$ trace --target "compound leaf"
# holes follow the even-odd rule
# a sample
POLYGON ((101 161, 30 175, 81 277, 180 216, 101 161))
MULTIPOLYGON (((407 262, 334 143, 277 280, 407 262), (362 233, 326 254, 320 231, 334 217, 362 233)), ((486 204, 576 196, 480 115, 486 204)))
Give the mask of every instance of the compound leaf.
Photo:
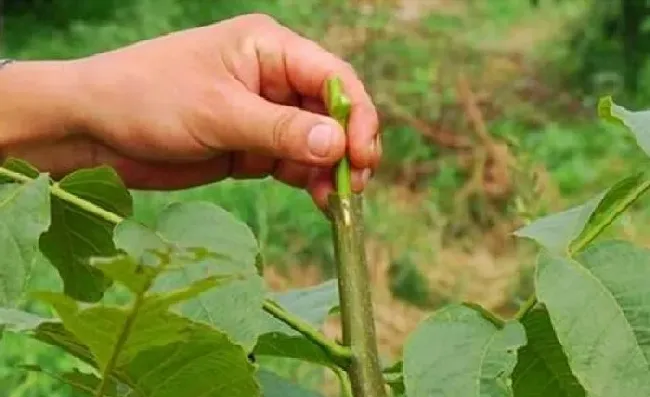
MULTIPOLYGON (((40 243, 41 251, 58 271, 63 281, 65 294, 77 300, 87 302, 98 302, 111 283, 101 271, 90 266, 89 259, 95 256, 111 256, 117 253, 113 240, 114 223, 57 197, 53 196, 51 201, 52 225, 42 237, 40 243)), ((121 216, 129 216, 132 211, 132 200, 128 191, 114 170, 105 166, 80 170, 66 176, 58 183, 58 187, 66 192, 88 201, 108 211, 121 216)))
POLYGON ((510 376, 516 362, 517 350, 526 343, 525 330, 520 323, 512 321, 499 328, 477 311, 464 305, 451 305, 435 313, 421 323, 408 338, 405 346, 403 363, 404 383, 408 397, 464 396, 471 397, 499 397, 512 395, 510 376))
POLYGON ((570 368, 590 397, 650 395, 650 329, 648 321, 650 317, 650 250, 635 247, 629 243, 614 241, 592 246, 573 260, 544 252, 540 257, 536 273, 537 294, 539 301, 545 304, 558 339, 567 357, 570 368))
POLYGON ((542 308, 529 311, 521 320, 526 330, 528 343, 519 350, 517 364, 512 375, 514 395, 518 397, 586 397, 586 392, 572 373, 565 355, 554 331, 547 310, 542 308))

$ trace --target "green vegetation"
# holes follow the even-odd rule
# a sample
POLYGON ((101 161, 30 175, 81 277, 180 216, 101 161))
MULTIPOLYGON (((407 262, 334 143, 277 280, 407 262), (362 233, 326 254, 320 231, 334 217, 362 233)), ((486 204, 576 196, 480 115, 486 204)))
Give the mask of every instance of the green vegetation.
MULTIPOLYGON (((361 7, 342 0, 214 1, 143 0, 121 1, 35 0, 15 3, 7 12, 2 40, 2 53, 15 58, 66 58, 90 54, 177 29, 205 24, 246 12, 264 11, 350 60, 363 77, 379 107, 383 118, 384 162, 366 194, 366 217, 369 257, 378 305, 396 313, 395 324, 378 315, 381 353, 389 360, 396 348, 418 349, 417 339, 439 331, 435 315, 424 322, 405 345, 406 329, 413 331, 425 312, 467 299, 507 317, 512 316, 533 291, 532 283, 543 279, 538 269, 554 269, 567 258, 543 257, 534 271, 531 245, 510 237, 513 230, 533 219, 589 199, 618 181, 621 175, 647 166, 648 158, 621 126, 596 120, 596 98, 612 94, 623 103, 647 108, 650 76, 640 59, 628 66, 620 29, 605 38, 603 29, 620 15, 622 8, 598 9, 600 3, 586 0, 540 1, 536 9, 524 1, 458 2, 432 7, 428 1, 396 1, 363 13, 361 7), (625 88, 624 77, 634 74, 636 83, 625 88)), ((335 256, 329 224, 305 194, 267 180, 222 183, 180 192, 132 192, 134 218, 151 226, 170 203, 203 200, 219 205, 250 226, 264 259, 271 284, 280 287, 314 285, 335 275, 335 256)), ((17 365, 29 363, 59 374, 71 371, 77 363, 56 348, 16 334, 6 332, 0 344, 0 390, 11 390, 10 397, 73 396, 73 389, 38 373, 16 370, 17 365)), ((573 344, 558 317, 567 308, 552 300, 556 290, 542 287, 538 292, 549 311, 533 310, 522 320, 530 343, 518 355, 534 355, 534 344, 560 343, 578 356, 584 348, 573 344), (548 333, 549 320, 556 328, 557 336, 548 333)), ((497 329, 466 308, 451 306, 449 318, 465 319, 465 324, 481 324, 480 339, 501 335, 506 346, 496 346, 495 354, 506 359, 505 372, 515 363, 512 349, 523 344, 514 328, 497 329)), ((642 196, 603 233, 639 242, 647 241, 648 202, 642 196)), ((322 389, 324 373, 316 367, 274 357, 260 357, 260 362, 312 389, 322 389)), ((616 244, 581 253, 563 275, 584 283, 577 263, 599 274, 594 276, 605 283, 610 275, 600 267, 601 256, 622 249, 616 244)), ((53 267, 40 265, 29 281, 29 289, 56 289, 65 287, 53 267)), ((595 381, 590 369, 556 359, 559 373, 570 367, 577 374, 565 381, 578 391, 595 381)), ((30 300, 21 308, 47 316, 51 308, 30 300)), ((405 360, 405 371, 424 363, 405 360)), ((629 266, 635 270, 644 259, 630 259, 629 266)), ((514 385, 517 394, 529 380, 525 378, 514 385)), ((642 257, 637 248, 625 247, 633 257, 642 257)), ((269 383, 276 380, 272 374, 261 374, 269 383)), ((644 40, 635 51, 645 55, 644 40)), ((577 225, 575 230, 591 230, 589 225, 577 225)), ((515 378, 522 376, 520 366, 514 369, 515 378)), ((625 341, 634 348, 634 338, 625 341)), ((400 380, 401 368, 393 375, 400 380)))
MULTIPOLYGON (((154 224, 146 225, 133 219, 131 196, 112 169, 105 167, 75 171, 57 183, 25 162, 9 158, 0 169, 1 240, 7 242, 1 262, 6 281, 0 303, 0 325, 5 333, 22 335, 60 349, 79 362, 63 372, 32 363, 18 363, 13 372, 47 376, 75 393, 96 397, 168 397, 184 394, 212 397, 223 395, 259 396, 288 393, 294 397, 320 395, 278 374, 275 366, 257 362, 257 357, 297 360, 331 370, 344 397, 378 397, 391 395, 397 397, 429 396, 433 394, 496 397, 536 395, 539 391, 566 396, 634 396, 650 394, 650 370, 646 359, 649 306, 645 303, 650 272, 650 251, 623 239, 601 239, 603 232, 650 188, 648 173, 636 171, 580 206, 544 217, 516 231, 517 237, 532 239, 542 248, 535 267, 535 289, 515 315, 506 319, 476 303, 450 303, 428 315, 406 338, 402 355, 385 362, 377 354, 362 229, 355 223, 363 221, 359 196, 350 196, 349 185, 337 185, 337 193, 331 197, 338 283, 331 280, 308 289, 269 293, 259 261, 260 248, 249 227, 219 206, 203 201, 172 203, 159 213, 154 224), (41 253, 65 284, 63 291, 30 289, 30 274, 49 264, 35 260, 41 253), (321 330, 327 317, 340 314, 343 334, 342 342, 327 337, 321 330), (21 309, 27 301, 48 305, 55 316, 21 309), (87 261, 66 262, 71 251, 87 261), (80 247, 95 247, 94 251, 80 253, 80 247), (92 194, 100 184, 103 195, 92 194)), ((650 157, 650 115, 646 112, 632 112, 604 97, 598 107, 600 117, 632 131, 638 145, 650 157)), ((335 92, 332 109, 347 103, 335 92)), ((349 173, 341 172, 338 183, 349 178, 349 173)))

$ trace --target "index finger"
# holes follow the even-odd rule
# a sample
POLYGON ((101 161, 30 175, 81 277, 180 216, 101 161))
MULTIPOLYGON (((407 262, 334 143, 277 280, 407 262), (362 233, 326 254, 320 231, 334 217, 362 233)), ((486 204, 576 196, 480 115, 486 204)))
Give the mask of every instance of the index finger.
POLYGON ((324 49, 316 43, 291 33, 284 42, 282 46, 285 60, 287 80, 296 93, 304 97, 321 98, 326 103, 326 85, 329 78, 337 77, 341 80, 343 88, 351 103, 351 110, 348 127, 349 155, 353 166, 360 169, 377 167, 379 148, 376 147, 376 137, 379 123, 377 111, 361 80, 351 65, 324 49))

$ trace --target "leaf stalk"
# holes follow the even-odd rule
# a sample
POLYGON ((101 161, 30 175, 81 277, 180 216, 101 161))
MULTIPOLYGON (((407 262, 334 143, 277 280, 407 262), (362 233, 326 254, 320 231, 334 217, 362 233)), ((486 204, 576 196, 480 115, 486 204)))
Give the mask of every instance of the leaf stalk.
POLYGON ((329 339, 310 324, 300 318, 285 310, 272 301, 266 300, 263 304, 263 309, 272 316, 286 324, 296 331, 300 333, 312 342, 319 346, 335 364, 342 368, 348 367, 352 357, 352 353, 350 349, 335 342, 329 339))

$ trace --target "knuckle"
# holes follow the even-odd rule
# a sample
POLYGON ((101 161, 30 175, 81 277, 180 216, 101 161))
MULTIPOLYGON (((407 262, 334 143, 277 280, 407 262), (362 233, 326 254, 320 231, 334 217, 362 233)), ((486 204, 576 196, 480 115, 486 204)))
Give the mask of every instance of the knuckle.
POLYGON ((279 25, 276 19, 271 16, 267 14, 261 13, 256 13, 247 15, 245 19, 256 26, 269 27, 274 27, 279 25))
POLYGON ((273 147, 282 152, 287 151, 291 146, 291 128, 293 123, 300 111, 295 108, 287 108, 280 112, 276 118, 271 131, 271 143, 273 147))

